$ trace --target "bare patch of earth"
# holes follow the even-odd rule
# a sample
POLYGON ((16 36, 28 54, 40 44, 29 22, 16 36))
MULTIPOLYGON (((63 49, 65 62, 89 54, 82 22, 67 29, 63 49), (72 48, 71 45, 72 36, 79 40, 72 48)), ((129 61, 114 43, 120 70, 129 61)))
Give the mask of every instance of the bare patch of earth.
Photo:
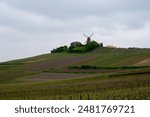
POLYGON ((150 65, 150 58, 143 60, 135 64, 136 65, 150 65))
POLYGON ((33 70, 38 71, 50 69, 55 69, 59 68, 66 67, 69 65, 77 63, 82 61, 88 58, 87 56, 70 56, 72 57, 67 57, 61 58, 58 60, 54 60, 50 61, 52 60, 41 62, 33 64, 35 65, 32 64, 31 66, 27 66, 26 69, 27 70, 31 70, 32 71, 33 70))

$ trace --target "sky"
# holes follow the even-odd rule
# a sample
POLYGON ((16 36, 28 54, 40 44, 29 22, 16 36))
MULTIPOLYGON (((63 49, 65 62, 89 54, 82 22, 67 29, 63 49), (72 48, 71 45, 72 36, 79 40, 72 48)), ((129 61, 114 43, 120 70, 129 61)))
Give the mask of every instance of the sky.
POLYGON ((48 53, 54 48, 59 46, 68 45, 74 41, 79 41, 85 43, 86 39, 83 34, 89 35, 94 32, 92 39, 101 42, 105 45, 113 45, 119 47, 132 47, 149 48, 150 46, 150 0, 0 0, 0 62, 27 57, 48 53))

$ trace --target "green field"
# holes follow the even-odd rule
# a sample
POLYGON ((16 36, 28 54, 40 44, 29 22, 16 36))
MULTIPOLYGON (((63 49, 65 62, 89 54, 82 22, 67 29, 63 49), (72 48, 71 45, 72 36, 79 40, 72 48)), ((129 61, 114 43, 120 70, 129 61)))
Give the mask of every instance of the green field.
POLYGON ((133 49, 113 48, 109 48, 101 47, 91 52, 79 54, 68 53, 64 53, 46 54, 29 58, 24 59, 5 62, 0 64, 0 99, 47 99, 63 99, 61 100, 75 99, 79 100, 83 99, 87 100, 96 99, 96 100, 101 99, 139 99, 141 100, 146 99, 150 100, 150 49, 133 49), (82 65, 94 66, 98 69, 88 68, 90 69, 74 68, 69 68, 69 66, 84 66, 82 65))

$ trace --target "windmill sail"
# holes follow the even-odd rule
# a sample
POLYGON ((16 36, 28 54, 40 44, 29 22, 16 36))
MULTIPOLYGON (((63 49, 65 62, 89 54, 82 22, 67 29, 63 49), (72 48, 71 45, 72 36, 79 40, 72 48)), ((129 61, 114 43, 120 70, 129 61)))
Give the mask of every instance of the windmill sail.
POLYGON ((91 37, 92 37, 94 33, 93 33, 89 36, 88 36, 84 34, 82 35, 85 36, 87 39, 86 44, 90 43, 91 41, 91 37))

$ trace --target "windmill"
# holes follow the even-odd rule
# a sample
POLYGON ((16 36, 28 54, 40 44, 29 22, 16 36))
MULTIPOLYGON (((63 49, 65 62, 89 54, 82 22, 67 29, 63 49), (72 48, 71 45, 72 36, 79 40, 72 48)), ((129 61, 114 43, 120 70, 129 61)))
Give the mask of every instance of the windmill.
POLYGON ((90 36, 88 36, 84 34, 82 35, 85 36, 87 39, 86 44, 90 43, 91 41, 91 37, 93 36, 93 32, 90 36))

